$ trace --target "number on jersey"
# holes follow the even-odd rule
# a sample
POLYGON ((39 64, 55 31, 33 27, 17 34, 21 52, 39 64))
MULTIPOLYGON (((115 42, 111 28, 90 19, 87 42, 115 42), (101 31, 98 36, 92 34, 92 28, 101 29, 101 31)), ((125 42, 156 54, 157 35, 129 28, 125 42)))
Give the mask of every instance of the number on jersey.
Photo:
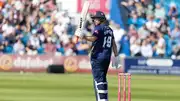
POLYGON ((105 38, 104 36, 103 48, 107 48, 105 47, 110 48, 111 46, 112 40, 111 42, 112 38, 112 36, 106 36, 105 38))

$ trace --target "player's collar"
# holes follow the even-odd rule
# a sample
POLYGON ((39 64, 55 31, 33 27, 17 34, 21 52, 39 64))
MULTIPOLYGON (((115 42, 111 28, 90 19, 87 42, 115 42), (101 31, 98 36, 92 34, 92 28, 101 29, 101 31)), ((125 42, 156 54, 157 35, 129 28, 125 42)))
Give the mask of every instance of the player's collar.
POLYGON ((106 22, 101 23, 100 25, 104 26, 108 26, 108 23, 106 22))

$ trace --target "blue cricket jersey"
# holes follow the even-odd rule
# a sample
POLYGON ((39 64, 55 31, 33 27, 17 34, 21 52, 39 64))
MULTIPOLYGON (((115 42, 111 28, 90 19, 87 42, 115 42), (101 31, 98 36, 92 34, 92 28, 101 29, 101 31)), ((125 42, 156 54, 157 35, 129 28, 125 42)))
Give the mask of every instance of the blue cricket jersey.
POLYGON ((95 26, 93 33, 94 34, 92 35, 97 37, 97 40, 92 43, 92 45, 91 58, 98 59, 109 59, 111 58, 112 48, 112 43, 114 38, 113 31, 108 25, 102 24, 101 25, 95 26))

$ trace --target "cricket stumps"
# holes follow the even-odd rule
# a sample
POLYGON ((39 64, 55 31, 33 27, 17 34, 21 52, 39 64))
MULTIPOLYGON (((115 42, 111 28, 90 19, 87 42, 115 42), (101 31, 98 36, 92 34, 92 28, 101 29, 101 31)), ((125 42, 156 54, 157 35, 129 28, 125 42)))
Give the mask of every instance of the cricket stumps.
POLYGON ((126 96, 128 93, 128 101, 131 101, 131 74, 129 73, 118 73, 118 101, 126 101, 127 97, 126 99, 126 96), (126 89, 128 92, 126 95, 126 89), (128 82, 128 83, 125 82, 129 81, 128 82), (123 94, 120 93, 124 92, 123 93, 123 94), (127 88, 126 86, 127 84, 127 88))

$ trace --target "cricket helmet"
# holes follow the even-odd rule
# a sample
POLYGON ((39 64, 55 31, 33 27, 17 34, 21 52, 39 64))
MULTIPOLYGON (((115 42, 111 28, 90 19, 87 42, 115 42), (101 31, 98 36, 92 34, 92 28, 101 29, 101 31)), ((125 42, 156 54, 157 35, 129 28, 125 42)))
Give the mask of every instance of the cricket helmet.
POLYGON ((92 19, 98 18, 102 20, 106 20, 105 14, 101 11, 96 11, 95 15, 91 16, 92 19))

